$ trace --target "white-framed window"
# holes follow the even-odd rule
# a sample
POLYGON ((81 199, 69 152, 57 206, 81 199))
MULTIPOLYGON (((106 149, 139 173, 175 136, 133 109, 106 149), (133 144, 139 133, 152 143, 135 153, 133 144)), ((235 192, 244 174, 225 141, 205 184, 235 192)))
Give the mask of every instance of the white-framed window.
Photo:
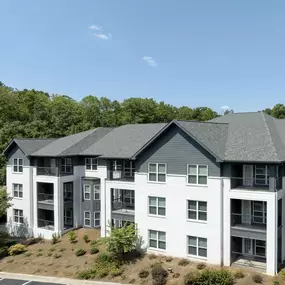
POLYGON ((100 200, 100 184, 95 184, 94 187, 94 200, 100 200))
POLYGON ((167 165, 164 163, 149 163, 148 166, 148 180, 152 182, 166 182, 167 165))
POLYGON ((98 169, 98 159, 96 158, 85 158, 85 166, 86 170, 93 170, 93 171, 98 169))
POLYGON ((72 171, 72 159, 70 158, 61 158, 61 173, 71 173, 72 171))
POLYGON ((13 172, 17 172, 22 173, 23 171, 23 159, 21 158, 14 158, 13 161, 13 172))
POLYGON ((18 198, 23 198, 23 185, 21 184, 13 184, 15 183, 12 184, 13 188, 13 197, 18 198))
POLYGON ((266 242, 262 240, 255 240, 255 254, 256 256, 265 257, 266 255, 266 242))
POLYGON ((149 247, 152 248, 166 250, 166 233, 161 231, 149 230, 149 247))
POLYGON ((125 177, 134 177, 135 168, 134 163, 134 161, 128 160, 124 160, 123 164, 124 174, 125 177))
POLYGON ((165 216, 166 214, 166 199, 161 197, 156 197, 150 196, 148 197, 149 207, 149 214, 152 215, 165 216))
POLYGON ((187 200, 187 207, 188 215, 188 219, 191 220, 207 221, 207 202, 203 201, 201 201, 187 200))
POLYGON ((260 185, 268 185, 269 183, 269 169, 267 165, 256 165, 255 168, 255 184, 260 185))
POLYGON ((91 227, 91 216, 90 211, 84 211, 84 226, 89 227, 91 227))
POLYGON ((89 185, 84 185, 84 200, 90 200, 91 198, 91 186, 89 185))
POLYGON ((100 212, 94 212, 94 227, 100 227, 100 212))
POLYGON ((201 185, 207 185, 208 175, 208 166, 206 165, 196 165, 191 164, 187 165, 187 182, 188 184, 201 185))
POLYGON ((188 253, 189 255, 201 257, 206 258, 207 256, 207 238, 204 238, 192 236, 188 236, 188 253))
POLYGON ((73 200, 73 182, 67 182, 63 183, 63 188, 64 200, 73 200))
POLYGON ((17 209, 13 209, 14 222, 16 223, 23 224, 24 222, 23 210, 17 209))

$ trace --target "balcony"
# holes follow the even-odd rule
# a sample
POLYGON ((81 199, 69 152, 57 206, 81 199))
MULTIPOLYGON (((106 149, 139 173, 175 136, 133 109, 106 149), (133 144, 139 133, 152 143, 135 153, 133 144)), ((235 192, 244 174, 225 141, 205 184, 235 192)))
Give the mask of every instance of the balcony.
POLYGON ((54 211, 41 209, 38 209, 38 228, 40 228, 48 230, 54 230, 54 211))
POLYGON ((37 175, 50 176, 58 176, 58 167, 45 167, 37 166, 37 175))
POLYGON ((135 212, 135 199, 134 190, 120 189, 111 189, 112 194, 111 192, 112 201, 111 199, 112 214, 125 215, 130 216, 128 215, 134 216, 135 212))
POLYGON ((134 180, 134 176, 135 168, 134 161, 126 160, 112 160, 110 163, 109 178, 110 180, 125 181, 133 182, 134 180))
POLYGON ((110 180, 124 181, 133 182, 134 182, 134 172, 127 170, 116 170, 114 171, 110 171, 110 180))
POLYGON ((116 199, 112 201, 112 211, 122 211, 126 212, 129 211, 133 211, 135 210, 135 206, 134 203, 126 202, 124 202, 120 199, 116 199))
POLYGON ((247 215, 235 213, 232 213, 231 216, 231 227, 236 229, 245 230, 262 231, 266 231, 267 221, 266 217, 262 216, 254 215, 247 215))
POLYGON ((43 193, 38 193, 38 202, 42 202, 50 204, 53 204, 54 202, 54 196, 53 194, 43 193))

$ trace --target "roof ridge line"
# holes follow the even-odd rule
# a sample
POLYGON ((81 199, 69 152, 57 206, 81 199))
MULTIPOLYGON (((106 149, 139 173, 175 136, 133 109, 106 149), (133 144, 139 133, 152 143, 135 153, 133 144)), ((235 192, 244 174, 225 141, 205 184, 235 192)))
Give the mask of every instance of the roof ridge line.
MULTIPOLYGON (((227 125, 230 123, 224 122, 217 122, 207 121, 191 120, 174 120, 172 121, 183 122, 190 122, 199 123, 212 124, 216 124, 227 125)), ((218 118, 217 116, 216 118, 218 118)), ((214 117, 213 119, 215 119, 214 117)))

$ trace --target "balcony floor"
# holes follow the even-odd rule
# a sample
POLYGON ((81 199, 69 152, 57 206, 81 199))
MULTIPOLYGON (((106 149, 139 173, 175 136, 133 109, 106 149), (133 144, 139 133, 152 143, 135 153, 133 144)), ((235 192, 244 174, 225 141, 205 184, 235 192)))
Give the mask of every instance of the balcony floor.
POLYGON ((244 224, 237 224, 231 227, 235 229, 243 230, 248 231, 246 230, 259 231, 259 232, 262 231, 262 232, 266 231, 266 225, 258 224, 248 224, 242 223, 244 224))
POLYGON ((113 210, 112 213, 118 214, 131 215, 135 215, 135 210, 127 209, 120 209, 116 210, 113 210))
POLYGON ((238 257, 232 264, 233 267, 248 267, 253 268, 261 272, 266 272, 266 262, 264 261, 260 258, 252 258, 245 256, 240 256, 242 257, 238 257))
POLYGON ((45 199, 47 200, 39 200, 38 203, 52 204, 54 204, 54 200, 50 199, 45 199))

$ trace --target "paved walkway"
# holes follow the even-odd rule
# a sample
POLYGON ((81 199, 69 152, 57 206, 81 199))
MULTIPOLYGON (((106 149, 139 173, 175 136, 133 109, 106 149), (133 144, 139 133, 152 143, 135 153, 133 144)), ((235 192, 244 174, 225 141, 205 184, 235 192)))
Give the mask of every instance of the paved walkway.
POLYGON ((78 280, 76 279, 62 278, 45 276, 33 275, 21 274, 4 272, 0 272, 0 285, 52 285, 56 284, 65 285, 80 285, 84 284, 89 285, 121 285, 120 283, 116 283, 99 281, 78 280))

